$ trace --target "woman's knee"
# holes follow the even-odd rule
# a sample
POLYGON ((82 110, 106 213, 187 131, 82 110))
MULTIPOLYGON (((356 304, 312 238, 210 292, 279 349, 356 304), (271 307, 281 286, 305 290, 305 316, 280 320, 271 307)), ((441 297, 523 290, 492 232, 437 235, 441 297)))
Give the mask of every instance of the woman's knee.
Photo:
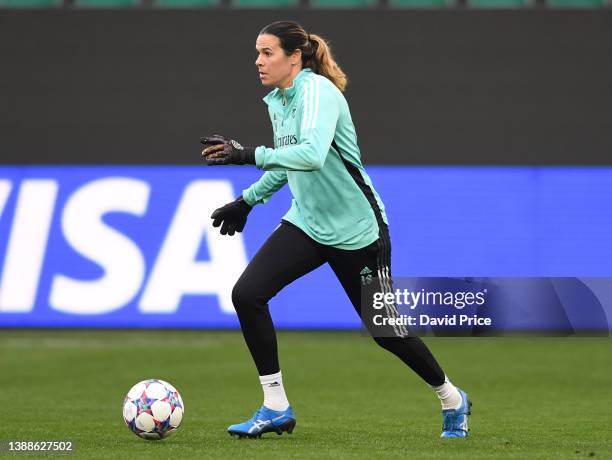
POLYGON ((258 295, 255 287, 246 282, 241 277, 232 289, 232 301, 236 311, 239 313, 247 309, 252 308, 257 306, 258 295))
POLYGON ((388 345, 388 343, 385 339, 384 337, 380 337, 374 336, 372 337, 376 344, 381 347, 386 349, 388 345))
POLYGON ((402 346, 402 343, 406 342, 407 338, 395 337, 386 337, 374 336, 373 338, 377 345, 389 351, 393 351, 402 346))

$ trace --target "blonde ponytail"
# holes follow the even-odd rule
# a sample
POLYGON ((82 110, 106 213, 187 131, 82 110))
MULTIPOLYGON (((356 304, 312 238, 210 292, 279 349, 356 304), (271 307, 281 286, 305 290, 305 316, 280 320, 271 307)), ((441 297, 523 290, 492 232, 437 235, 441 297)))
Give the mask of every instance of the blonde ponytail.
POLYGON ((326 77, 341 91, 345 91, 348 81, 346 75, 334 59, 331 49, 327 42, 321 36, 314 34, 308 36, 312 49, 314 53, 303 63, 304 67, 310 67, 315 72, 326 77))

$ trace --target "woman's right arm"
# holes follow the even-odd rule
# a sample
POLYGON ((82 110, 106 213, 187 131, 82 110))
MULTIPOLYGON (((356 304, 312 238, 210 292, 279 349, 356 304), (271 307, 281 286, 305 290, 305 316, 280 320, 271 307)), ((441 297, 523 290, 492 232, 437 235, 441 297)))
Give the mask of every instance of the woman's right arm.
POLYGON ((267 202, 275 192, 282 188, 285 183, 287 183, 287 171, 266 171, 259 180, 243 191, 242 195, 245 202, 251 206, 258 204, 262 204, 267 202))

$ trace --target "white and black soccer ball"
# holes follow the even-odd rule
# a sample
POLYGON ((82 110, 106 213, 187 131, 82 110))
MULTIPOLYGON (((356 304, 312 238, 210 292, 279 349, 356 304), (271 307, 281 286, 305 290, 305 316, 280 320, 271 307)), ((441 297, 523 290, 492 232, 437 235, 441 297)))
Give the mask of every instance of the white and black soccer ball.
POLYGON ((184 405, 181 397, 176 388, 166 381, 155 379, 148 379, 138 383, 130 389, 124 400, 123 407, 123 418, 129 429, 141 438, 152 440, 162 439, 173 433, 181 424, 184 413, 184 405))

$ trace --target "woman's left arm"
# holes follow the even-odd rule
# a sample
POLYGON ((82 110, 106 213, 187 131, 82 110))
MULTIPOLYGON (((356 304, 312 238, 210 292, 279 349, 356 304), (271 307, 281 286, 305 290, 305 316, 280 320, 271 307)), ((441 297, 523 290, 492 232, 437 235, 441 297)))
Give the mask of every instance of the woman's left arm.
POLYGON ((296 117, 295 128, 299 133, 299 143, 281 148, 268 148, 261 146, 255 150, 255 161, 258 168, 268 171, 315 171, 322 168, 334 138, 339 115, 339 101, 332 88, 328 87, 325 83, 321 84, 320 79, 316 78, 305 84, 302 102, 297 111, 300 115, 296 117))

